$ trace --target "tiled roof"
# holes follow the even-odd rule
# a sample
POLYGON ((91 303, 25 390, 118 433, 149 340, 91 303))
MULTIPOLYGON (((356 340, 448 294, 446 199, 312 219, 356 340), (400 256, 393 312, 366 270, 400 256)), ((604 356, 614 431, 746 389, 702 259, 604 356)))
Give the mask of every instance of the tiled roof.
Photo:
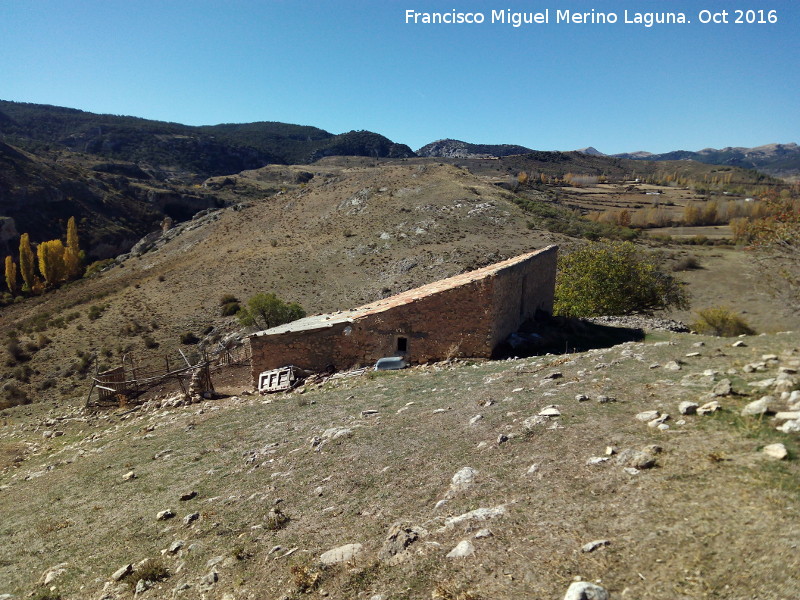
POLYGON ((354 309, 332 313, 310 316, 276 327, 253 334, 254 336, 271 335, 301 331, 309 331, 328 328, 344 322, 350 322, 368 315, 378 313, 413 302, 419 299, 447 290, 490 277, 506 268, 516 265, 554 247, 551 245, 544 248, 521 255, 471 271, 427 284, 377 301, 354 309))

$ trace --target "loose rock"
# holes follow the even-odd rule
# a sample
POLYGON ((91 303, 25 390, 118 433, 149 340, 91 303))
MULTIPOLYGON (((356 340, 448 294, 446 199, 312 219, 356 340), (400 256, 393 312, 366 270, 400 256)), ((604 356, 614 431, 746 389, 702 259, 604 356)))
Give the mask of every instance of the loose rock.
POLYGON ((421 527, 418 527, 406 522, 400 522, 392 525, 381 549, 379 555, 381 560, 392 562, 400 562, 406 555, 409 547, 423 537, 428 536, 428 531, 421 527))
POLYGON ((780 443, 776 443, 765 446, 762 451, 768 456, 775 459, 779 460, 783 460, 788 456, 788 452, 784 444, 780 443))
POLYGON ((492 508, 479 508, 464 514, 447 518, 443 529, 450 529, 456 526, 469 521, 483 521, 504 516, 508 513, 504 505, 500 505, 492 508))
POLYGON ((363 548, 362 544, 356 543, 352 544, 348 544, 334 548, 324 553, 320 557, 320 561, 325 565, 331 565, 349 562, 361 553, 363 548))
POLYGON ((471 487, 474 483, 478 472, 476 469, 466 466, 455 473, 451 480, 451 491, 461 491, 471 487))
POLYGON ((177 540, 172 543, 167 550, 167 552, 171 554, 175 554, 182 548, 184 544, 184 540, 177 540))
POLYGON ((679 404, 679 413, 685 415, 689 415, 696 414, 699 406, 698 403, 689 401, 684 401, 679 404))
POLYGON ((599 540, 595 540, 588 543, 582 546, 581 550, 585 553, 589 553, 599 548, 609 545, 610 541, 606 539, 601 539, 599 540))
POLYGON ((655 410, 651 410, 638 413, 635 417, 636 419, 643 422, 649 422, 653 420, 658 418, 660 415, 659 411, 655 410))
POLYGON ((446 556, 448 558, 461 558, 470 556, 475 553, 475 549, 472 543, 468 540, 462 540, 459 544, 450 551, 446 556))
POLYGON ((640 470, 652 468, 656 465, 656 460, 652 454, 648 452, 626 449, 619 454, 616 460, 616 463, 624 467, 632 467, 640 470))
POLYGON ((715 400, 707 403, 703 405, 696 410, 699 415, 704 415, 711 414, 720 410, 721 410, 721 406, 719 402, 715 400))
POLYGON ((755 416, 767 414, 773 412, 772 406, 775 401, 775 398, 771 396, 765 396, 757 400, 749 403, 742 409, 741 414, 743 416, 755 416))
POLYGON ((609 594, 603 587, 587 582, 579 581, 581 582, 573 582, 569 587, 564 597, 564 600, 610 600, 609 594))
POLYGON ((723 379, 716 384, 712 390, 712 393, 716 396, 729 396, 732 392, 732 387, 731 383, 729 379, 723 379))
POLYGON ((128 575, 133 572, 133 567, 132 562, 120 568, 112 574, 111 579, 114 581, 119 581, 128 575))

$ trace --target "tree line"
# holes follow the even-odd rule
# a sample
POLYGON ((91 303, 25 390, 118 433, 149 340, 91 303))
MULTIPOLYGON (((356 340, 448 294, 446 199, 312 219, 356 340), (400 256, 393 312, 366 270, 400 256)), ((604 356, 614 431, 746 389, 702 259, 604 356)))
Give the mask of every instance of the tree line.
POLYGON ((8 291, 13 297, 22 294, 41 294, 46 290, 55 288, 63 283, 82 277, 85 254, 80 249, 77 227, 74 216, 69 218, 67 225, 66 245, 59 239, 41 242, 37 245, 35 255, 28 232, 20 236, 18 264, 11 255, 5 257, 5 280, 8 291))

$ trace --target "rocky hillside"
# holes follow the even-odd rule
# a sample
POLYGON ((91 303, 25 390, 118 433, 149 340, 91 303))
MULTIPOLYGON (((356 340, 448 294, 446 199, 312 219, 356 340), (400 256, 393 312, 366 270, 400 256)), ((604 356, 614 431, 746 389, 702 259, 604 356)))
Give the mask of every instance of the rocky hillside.
POLYGON ((98 161, 67 155, 50 154, 38 156, 0 142, 0 245, 0 254, 16 254, 20 234, 27 231, 35 242, 62 237, 66 230, 66 221, 73 215, 78 222, 83 244, 90 260, 111 257, 130 248, 137 240, 157 227, 167 214, 176 220, 188 219, 199 210, 218 205, 218 199, 209 193, 157 181, 134 164, 98 161))
POLYGON ((522 146, 505 144, 499 145, 474 144, 452 139, 445 139, 430 143, 417 150, 416 155, 423 157, 462 158, 472 158, 477 159, 496 158, 533 152, 533 150, 522 146))
POLYGON ((798 451, 800 350, 793 335, 755 336, 736 341, 679 334, 661 334, 653 339, 580 353, 494 362, 432 364, 399 372, 353 374, 266 398, 251 395, 246 382, 232 383, 215 398, 185 406, 181 395, 156 394, 144 406, 93 413, 80 408, 80 399, 17 408, 2 415, 0 430, 0 596, 119 600, 150 598, 301 599, 306 597, 429 600, 637 598, 648 600, 727 598, 762 600, 800 598, 798 451))
POLYGON ((443 164, 409 165, 400 163, 375 166, 369 158, 362 167, 342 159, 323 159, 311 167, 268 167, 229 177, 212 178, 207 184, 228 206, 203 212, 161 235, 160 230, 119 258, 115 266, 96 277, 83 279, 51 294, 4 307, 0 328, 4 340, 12 330, 20 333, 20 345, 31 348, 21 357, 0 365, 0 375, 31 398, 55 400, 86 382, 88 366, 80 357, 96 356, 101 366, 114 365, 127 353, 142 361, 163 364, 165 354, 179 357, 176 349, 195 350, 181 345, 181 337, 189 332, 213 345, 217 339, 239 328, 234 316, 222 316, 219 299, 227 293, 244 301, 258 292, 273 292, 285 300, 299 302, 308 312, 326 312, 349 308, 565 239, 561 236, 528 227, 528 215, 511 201, 514 195, 460 168, 443 164))
POLYGON ((690 151, 676 151, 660 154, 653 154, 646 152, 615 154, 616 157, 638 160, 659 161, 693 160, 701 163, 731 166, 757 170, 778 177, 790 177, 800 175, 800 147, 795 143, 787 144, 770 144, 753 148, 735 147, 728 147, 721 149, 707 148, 696 152, 690 151))
POLYGON ((305 164, 330 155, 350 155, 376 157, 402 157, 415 155, 411 149, 372 132, 356 131, 335 135, 318 128, 272 122, 230 124, 196 127, 123 116, 96 114, 69 108, 23 103, 0 101, 0 140, 37 152, 46 149, 63 148, 116 160, 136 163, 147 168, 160 178, 203 179, 210 176, 235 173, 269 164, 305 164))
MULTIPOLYGON (((98 276, 82 279, 54 292, 2 307, 0 338, 16 335, 19 350, 6 351, 5 362, 0 363, 0 379, 26 398, 53 402, 87 384, 89 371, 117 365, 127 355, 145 363, 163 364, 165 354, 176 358, 178 348, 192 352, 198 348, 180 340, 199 338, 207 348, 240 328, 234 316, 221 314, 220 298, 231 294, 243 302, 258 292, 273 292, 287 301, 298 302, 309 312, 328 312, 359 305, 556 242, 567 250, 574 241, 565 235, 594 236, 609 230, 579 218, 575 211, 561 207, 554 193, 532 186, 512 191, 520 170, 536 173, 538 169, 566 170, 600 160, 570 152, 552 163, 531 154, 497 160, 416 158, 375 163, 374 159, 333 157, 302 166, 269 166, 235 175, 210 178, 194 191, 198 198, 220 202, 162 234, 159 226, 98 276)), ((755 297, 762 284, 742 278, 747 256, 733 269, 725 257, 699 260, 704 266, 720 259, 726 266, 699 270, 692 283, 715 303, 732 288, 726 277, 733 277, 748 289, 728 300, 739 310, 746 310, 756 326, 772 332, 784 321, 777 301, 755 297)), ((106 163, 105 169, 133 169, 129 163, 106 163)), ((163 184, 150 181, 154 195, 163 184)))

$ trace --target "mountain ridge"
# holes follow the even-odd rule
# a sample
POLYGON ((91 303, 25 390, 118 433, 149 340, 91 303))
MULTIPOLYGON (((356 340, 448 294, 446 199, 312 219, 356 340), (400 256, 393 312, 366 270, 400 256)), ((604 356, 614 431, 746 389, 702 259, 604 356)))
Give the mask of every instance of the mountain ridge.
POLYGON ((309 164, 326 156, 341 155, 402 158, 414 156, 412 149, 373 132, 355 130, 340 134, 333 134, 317 127, 264 121, 254 123, 195 126, 144 119, 138 117, 98 114, 71 108, 0 100, 0 140, 25 150, 39 152, 57 148, 98 155, 106 158, 146 164, 162 179, 180 177, 188 180, 235 173, 272 164, 309 164))
POLYGON ((707 164, 734 166, 749 169, 755 169, 770 175, 786 177, 800 175, 800 145, 793 143, 771 143, 749 148, 745 147, 730 146, 719 149, 709 147, 696 151, 678 150, 657 154, 644 151, 640 151, 607 155, 591 147, 580 149, 576 151, 586 154, 605 156, 634 160, 661 161, 676 160, 693 160, 707 164))

